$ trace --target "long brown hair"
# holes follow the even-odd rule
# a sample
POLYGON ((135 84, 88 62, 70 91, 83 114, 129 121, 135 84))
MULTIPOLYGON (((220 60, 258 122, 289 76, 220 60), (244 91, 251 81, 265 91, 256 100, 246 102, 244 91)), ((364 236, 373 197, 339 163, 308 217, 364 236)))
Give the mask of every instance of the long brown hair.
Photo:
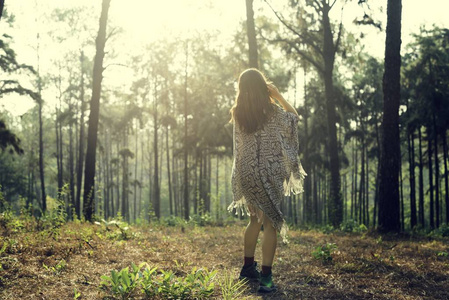
POLYGON ((236 122, 245 133, 252 133, 262 128, 274 110, 270 97, 265 76, 257 69, 252 68, 244 71, 240 74, 238 85, 238 91, 234 106, 230 110, 232 117, 231 121, 236 122))

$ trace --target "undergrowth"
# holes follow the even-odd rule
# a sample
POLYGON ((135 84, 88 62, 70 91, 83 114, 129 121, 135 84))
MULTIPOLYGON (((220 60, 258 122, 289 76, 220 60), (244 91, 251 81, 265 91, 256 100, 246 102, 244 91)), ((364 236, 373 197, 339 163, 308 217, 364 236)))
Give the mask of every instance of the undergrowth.
MULTIPOLYGON (((130 269, 126 267, 119 271, 112 270, 110 276, 105 275, 101 276, 100 287, 116 298, 123 299, 128 299, 132 296, 144 296, 148 299, 206 299, 211 297, 214 292, 215 282, 217 271, 210 271, 206 268, 192 268, 191 272, 183 276, 178 275, 171 270, 165 270, 155 267, 150 267, 147 263, 143 263, 138 266, 132 264, 130 269)), ((225 286, 223 290, 227 300, 229 294, 236 295, 240 294, 242 290, 242 284, 225 284, 220 282, 220 287, 225 286)))

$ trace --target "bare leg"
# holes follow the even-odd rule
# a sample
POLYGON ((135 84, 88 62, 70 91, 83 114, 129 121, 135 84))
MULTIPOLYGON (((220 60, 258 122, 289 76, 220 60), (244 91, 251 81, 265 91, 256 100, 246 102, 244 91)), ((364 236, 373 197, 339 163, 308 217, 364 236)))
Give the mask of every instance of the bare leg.
POLYGON ((269 219, 269 218, 265 216, 263 224, 264 228, 264 235, 262 245, 262 266, 272 267, 273 262, 277 244, 277 233, 272 223, 269 219))
POLYGON ((247 257, 254 257, 258 236, 261 228, 261 224, 257 221, 257 216, 250 216, 250 221, 247 227, 246 228, 244 236, 244 256, 247 257))

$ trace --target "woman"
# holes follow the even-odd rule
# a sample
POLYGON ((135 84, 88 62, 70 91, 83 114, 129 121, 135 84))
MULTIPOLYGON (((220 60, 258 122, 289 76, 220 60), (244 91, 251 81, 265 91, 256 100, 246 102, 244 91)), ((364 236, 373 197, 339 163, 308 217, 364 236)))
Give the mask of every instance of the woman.
POLYGON ((289 196, 291 191, 296 194, 303 191, 303 180, 306 175, 297 157, 298 151, 297 123, 299 119, 297 112, 282 96, 274 85, 268 82, 262 73, 256 69, 247 69, 239 76, 238 92, 235 104, 231 109, 232 121, 234 125, 234 159, 232 175, 232 186, 234 199, 228 210, 236 210, 236 214, 246 212, 250 217, 250 221, 245 231, 244 238, 244 264, 239 277, 251 280, 260 280, 259 292, 271 292, 277 290, 273 283, 271 270, 277 243, 277 232, 280 232, 283 241, 287 243, 286 236, 288 227, 280 210, 280 204, 284 196, 289 196), (257 264, 254 260, 255 248, 262 223, 264 230, 264 236, 262 244, 262 270, 261 275, 256 268, 257 264), (276 99, 282 107, 276 106, 276 99))

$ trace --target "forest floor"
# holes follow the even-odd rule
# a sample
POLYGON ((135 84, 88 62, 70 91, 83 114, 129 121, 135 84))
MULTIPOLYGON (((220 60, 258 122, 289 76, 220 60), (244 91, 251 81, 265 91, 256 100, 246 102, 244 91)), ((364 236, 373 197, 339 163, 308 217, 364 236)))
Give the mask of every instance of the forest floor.
MULTIPOLYGON (((171 270, 179 276, 189 274, 194 266, 217 271, 214 281, 218 282, 230 274, 232 278, 237 278, 242 262, 242 237, 245 224, 238 222, 230 225, 216 226, 178 225, 172 226, 150 225, 119 228, 111 225, 71 222, 55 227, 43 228, 42 224, 11 223, 7 226, 0 221, 0 299, 113 299, 111 289, 100 288, 101 276, 144 261, 160 270, 171 270)), ((269 295, 257 294, 257 284, 248 284, 239 298, 252 299, 449 299, 449 238, 439 238, 400 236, 381 236, 373 232, 357 233, 332 232, 327 234, 317 231, 290 230, 290 244, 279 244, 273 269, 273 275, 279 291, 269 295), (336 246, 328 252, 312 252, 333 242, 336 246)), ((217 282, 210 298, 223 298, 221 287, 217 282)), ((144 299, 145 294, 137 290, 127 296, 132 299, 144 299)), ((261 260, 260 243, 256 253, 256 260, 261 260)))

